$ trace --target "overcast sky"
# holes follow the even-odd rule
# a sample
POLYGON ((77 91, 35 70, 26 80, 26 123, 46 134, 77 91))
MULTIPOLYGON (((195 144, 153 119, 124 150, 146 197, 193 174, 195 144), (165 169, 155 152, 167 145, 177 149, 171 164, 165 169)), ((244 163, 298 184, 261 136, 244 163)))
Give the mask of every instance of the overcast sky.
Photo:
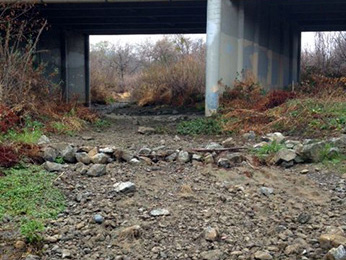
MULTIPOLYGON (((137 44, 145 42, 149 40, 150 41, 155 42, 160 39, 161 39, 165 36, 162 35, 103 35, 99 36, 91 36, 90 41, 93 44, 103 41, 108 41, 113 43, 122 44, 127 44, 125 43, 133 44, 137 44)), ((309 48, 309 49, 313 48, 314 42, 314 32, 306 32, 308 33, 303 33, 302 38, 302 48, 304 49, 309 48)), ((204 34, 190 34, 188 35, 190 38, 197 39, 206 39, 206 35, 204 34)))

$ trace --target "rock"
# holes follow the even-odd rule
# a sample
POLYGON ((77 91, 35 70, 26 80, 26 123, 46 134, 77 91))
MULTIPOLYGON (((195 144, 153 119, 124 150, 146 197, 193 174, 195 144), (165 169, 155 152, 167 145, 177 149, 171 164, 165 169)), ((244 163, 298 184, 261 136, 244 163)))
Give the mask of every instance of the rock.
POLYGON ((154 217, 163 216, 171 215, 170 214, 170 212, 166 209, 155 209, 151 211, 150 210, 150 215, 154 217))
POLYGON ((129 162, 129 163, 134 165, 139 164, 140 164, 140 160, 139 160, 136 158, 132 158, 129 162))
POLYGON ((254 141, 256 139, 256 135, 254 131, 249 131, 249 132, 242 135, 243 139, 250 141, 254 141))
POLYGON ((268 145, 268 143, 263 141, 263 142, 258 143, 254 145, 253 146, 254 149, 258 149, 263 147, 267 145, 268 145))
POLYGON ((324 234, 320 236, 319 241, 322 248, 326 248, 328 249, 334 247, 338 247, 341 245, 346 246, 346 237, 343 235, 336 233, 332 234, 324 234))
POLYGON ((113 188, 114 186, 116 192, 119 193, 128 193, 136 191, 136 187, 134 183, 127 181, 129 182, 119 182, 113 185, 113 188))
POLYGON ((30 254, 26 256, 25 260, 40 260, 40 257, 36 255, 34 255, 30 254))
POLYGON ((202 161, 202 156, 198 154, 193 154, 192 156, 192 160, 198 161, 202 161))
POLYGON ((231 137, 229 138, 228 138, 222 142, 222 146, 226 148, 230 148, 235 146, 235 143, 232 137, 231 137))
POLYGON ((117 161, 121 161, 130 162, 132 158, 133 160, 133 155, 130 151, 122 150, 117 150, 114 152, 114 156, 119 160, 117 161))
POLYGON ((109 147, 104 147, 106 148, 100 148, 99 151, 101 153, 109 154, 113 154, 114 153, 114 149, 109 147))
POLYGON ((229 163, 236 164, 242 163, 242 162, 247 160, 245 156, 243 154, 239 153, 227 153, 226 158, 231 162, 229 163))
POLYGON ((90 164, 91 160, 89 156, 86 152, 79 152, 81 153, 76 153, 75 156, 77 161, 82 163, 85 164, 90 164))
POLYGON ((152 134, 154 134, 156 131, 154 128, 150 127, 139 126, 141 127, 138 128, 138 133, 147 135, 152 134))
POLYGON ((82 163, 80 162, 76 164, 76 168, 75 169, 78 173, 84 175, 82 174, 86 174, 89 168, 85 165, 82 163))
POLYGON ((98 149, 99 148, 95 147, 89 151, 88 154, 88 155, 90 158, 96 155, 97 153, 98 155, 98 149))
POLYGON ((62 150, 58 151, 60 152, 61 156, 64 160, 64 161, 68 162, 73 163, 76 161, 75 154, 75 149, 70 145, 65 145, 65 146, 62 150))
POLYGON ((290 168, 294 166, 294 162, 296 161, 293 160, 288 162, 284 161, 280 164, 282 165, 281 166, 285 168, 290 168))
POLYGON ((51 147, 46 147, 42 150, 43 152, 43 159, 46 161, 54 162, 57 157, 58 157, 58 153, 57 150, 51 147))
POLYGON ((285 148, 280 150, 279 150, 270 161, 273 164, 279 164, 283 162, 289 162, 293 161, 296 157, 297 156, 295 151, 290 149, 285 148))
POLYGON ((178 154, 176 153, 172 153, 172 154, 166 157, 165 160, 169 162, 172 162, 176 160, 178 156, 178 154))
POLYGON ((61 255, 62 253, 62 257, 63 259, 66 258, 71 258, 72 256, 71 252, 69 250, 65 249, 63 249, 61 255))
POLYGON ((308 223, 311 218, 311 215, 307 213, 304 212, 300 214, 297 219, 297 222, 301 224, 305 224, 308 223))
POLYGON ((213 164, 215 162, 214 158, 212 154, 207 154, 203 157, 205 158, 203 159, 206 164, 213 164))
POLYGON ((304 169, 299 173, 304 175, 309 173, 309 170, 308 169, 304 169))
POLYGON ((173 139, 173 140, 177 142, 181 140, 181 138, 179 136, 175 135, 173 139))
POLYGON ((262 138, 263 141, 271 142, 275 142, 274 141, 279 144, 280 143, 281 143, 285 140, 285 136, 282 133, 278 132, 274 132, 276 133, 270 133, 263 137, 262 138))
POLYGON ((265 187, 261 187, 260 190, 261 194, 262 194, 268 197, 274 193, 274 189, 272 188, 265 187))
POLYGON ((95 223, 100 224, 102 224, 104 221, 103 215, 102 217, 100 214, 96 214, 96 216, 95 214, 93 218, 95 222, 95 223))
POLYGON ((226 158, 220 158, 217 163, 219 167, 226 168, 230 168, 231 166, 231 165, 230 161, 226 158))
POLYGON ((327 157, 330 158, 337 158, 335 157, 339 156, 340 152, 339 148, 335 147, 333 147, 329 149, 327 153, 327 157))
POLYGON ((149 156, 151 153, 152 152, 150 148, 148 148, 144 147, 140 149, 138 153, 140 156, 149 156))
POLYGON ((285 253, 286 255, 297 254, 301 254, 303 249, 304 244, 297 243, 293 243, 295 244, 289 245, 285 248, 285 253))
POLYGON ((107 164, 109 157, 109 156, 103 153, 98 153, 96 154, 92 157, 90 158, 93 163, 96 164, 107 164))
POLYGON ((90 167, 90 168, 87 172, 87 176, 92 177, 98 177, 106 174, 106 165, 102 164, 95 164, 90 167))
POLYGON ((184 151, 180 151, 178 155, 177 161, 184 163, 185 163, 189 162, 191 158, 190 159, 190 154, 188 152, 184 151))
POLYGON ((94 140, 94 138, 90 136, 82 136, 82 139, 86 141, 94 140))
POLYGON ((207 227, 204 231, 204 236, 205 240, 212 242, 218 240, 220 236, 219 233, 218 229, 210 227, 207 227))
POLYGON ((302 158, 306 161, 319 162, 322 158, 321 159, 321 154, 325 148, 327 144, 327 142, 323 141, 320 142, 310 143, 303 146, 301 150, 299 152, 302 158))
POLYGON ((50 139, 45 135, 42 135, 37 142, 38 145, 41 145, 50 143, 50 139))
POLYGON ((288 140, 284 143, 286 147, 286 148, 296 150, 299 148, 303 147, 302 146, 301 142, 292 140, 288 140))
POLYGON ((344 246, 342 245, 340 245, 340 246, 336 248, 332 248, 327 254, 326 256, 326 260, 346 260, 346 251, 344 246))
POLYGON ((218 143, 214 142, 212 142, 208 144, 204 147, 207 149, 219 149, 224 147, 218 143))
POLYGON ((26 247, 26 243, 22 241, 21 242, 20 240, 16 242, 14 246, 15 246, 15 248, 20 250, 26 247))
POLYGON ((220 260, 225 259, 224 256, 224 255, 222 251, 218 249, 213 249, 215 250, 211 250, 202 252, 200 256, 201 256, 201 260, 220 260))
POLYGON ((48 171, 49 172, 59 172, 64 170, 67 166, 67 165, 60 164, 48 161, 43 164, 44 169, 48 171))
POLYGON ((258 251, 254 254, 254 258, 257 260, 270 260, 274 258, 267 252, 263 251, 262 251, 258 251))

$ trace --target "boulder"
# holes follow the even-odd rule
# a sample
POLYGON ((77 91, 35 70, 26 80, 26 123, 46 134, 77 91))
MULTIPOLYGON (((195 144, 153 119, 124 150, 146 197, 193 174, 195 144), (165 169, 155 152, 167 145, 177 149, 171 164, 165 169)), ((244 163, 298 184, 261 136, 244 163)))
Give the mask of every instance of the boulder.
POLYGON ((59 172, 64 170, 67 166, 68 165, 64 165, 48 161, 43 164, 44 169, 50 172, 59 172))
POLYGON ((79 152, 81 153, 76 153, 75 156, 77 161, 82 163, 85 164, 90 164, 91 160, 89 156, 86 152, 79 152))
POLYGON ((86 174, 88 175, 86 176, 93 177, 98 177, 106 174, 106 165, 102 164, 95 164, 93 165, 89 168, 89 169, 86 174))
POLYGON ((71 145, 67 144, 66 144, 64 148, 59 151, 59 152, 61 156, 64 160, 64 161, 72 163, 76 162, 76 160, 75 156, 76 150, 71 145))
POLYGON ((107 164, 109 157, 109 156, 103 153, 97 153, 97 154, 92 157, 91 156, 91 161, 95 164, 107 164))
POLYGON ((46 161, 54 162, 55 160, 58 156, 58 151, 52 147, 46 146, 48 147, 43 148, 43 159, 46 161))
POLYGON ((275 164, 279 164, 283 162, 289 162, 294 161, 297 155, 295 151, 291 149, 289 149, 285 148, 280 150, 270 159, 270 163, 275 164))

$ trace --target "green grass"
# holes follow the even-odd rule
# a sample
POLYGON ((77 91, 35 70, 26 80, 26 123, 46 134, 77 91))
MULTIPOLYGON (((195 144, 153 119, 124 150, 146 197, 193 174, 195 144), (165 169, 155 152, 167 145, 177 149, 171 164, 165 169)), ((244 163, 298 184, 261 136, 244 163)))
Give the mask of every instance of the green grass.
POLYGON ((111 122, 105 119, 100 119, 96 120, 93 124, 93 126, 97 127, 95 128, 103 129, 111 126, 111 122))
POLYGON ((33 129, 25 128, 21 131, 11 130, 4 136, 4 139, 17 142, 24 143, 28 143, 33 144, 31 143, 36 143, 43 134, 44 133, 40 130, 42 129, 33 129))
POLYGON ((58 134, 66 134, 70 136, 74 136, 75 135, 75 131, 71 130, 69 126, 61 122, 54 122, 50 125, 57 131, 58 134))
POLYGON ((260 158, 262 158, 268 155, 274 154, 278 152, 279 151, 284 148, 284 145, 281 144, 276 142, 277 141, 273 141, 273 142, 266 144, 261 147, 254 150, 254 153, 260 158))
POLYGON ((47 172, 38 167, 31 166, 27 168, 13 168, 5 171, 5 176, 0 178, 0 221, 5 215, 12 217, 14 224, 19 225, 21 233, 30 243, 37 242, 41 239, 40 233, 44 230, 44 224, 47 219, 54 218, 65 208, 65 200, 63 194, 53 185, 53 181, 56 177, 55 175, 47 172))
POLYGON ((193 120, 180 122, 177 127, 177 132, 182 135, 215 135, 220 134, 222 133, 222 129, 221 122, 219 119, 215 118, 201 118, 193 120))

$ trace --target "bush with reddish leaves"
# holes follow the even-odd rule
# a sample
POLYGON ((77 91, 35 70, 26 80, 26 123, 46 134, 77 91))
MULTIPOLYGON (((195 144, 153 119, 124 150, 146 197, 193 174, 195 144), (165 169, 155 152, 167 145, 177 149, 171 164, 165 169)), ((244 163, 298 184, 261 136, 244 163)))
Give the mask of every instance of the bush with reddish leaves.
POLYGON ((19 162, 19 158, 14 148, 10 146, 6 146, 2 145, 0 147, 0 167, 4 167, 7 168, 12 167, 18 163, 19 162))
POLYGON ((296 95, 294 92, 290 92, 281 90, 274 90, 270 92, 261 100, 260 100, 255 109, 259 111, 265 111, 272 108, 279 106, 283 104, 287 101, 296 97, 296 95))
POLYGON ((0 105, 0 132, 4 134, 6 134, 8 131, 9 130, 16 126, 19 122, 19 118, 12 110, 7 107, 3 105, 0 105))

